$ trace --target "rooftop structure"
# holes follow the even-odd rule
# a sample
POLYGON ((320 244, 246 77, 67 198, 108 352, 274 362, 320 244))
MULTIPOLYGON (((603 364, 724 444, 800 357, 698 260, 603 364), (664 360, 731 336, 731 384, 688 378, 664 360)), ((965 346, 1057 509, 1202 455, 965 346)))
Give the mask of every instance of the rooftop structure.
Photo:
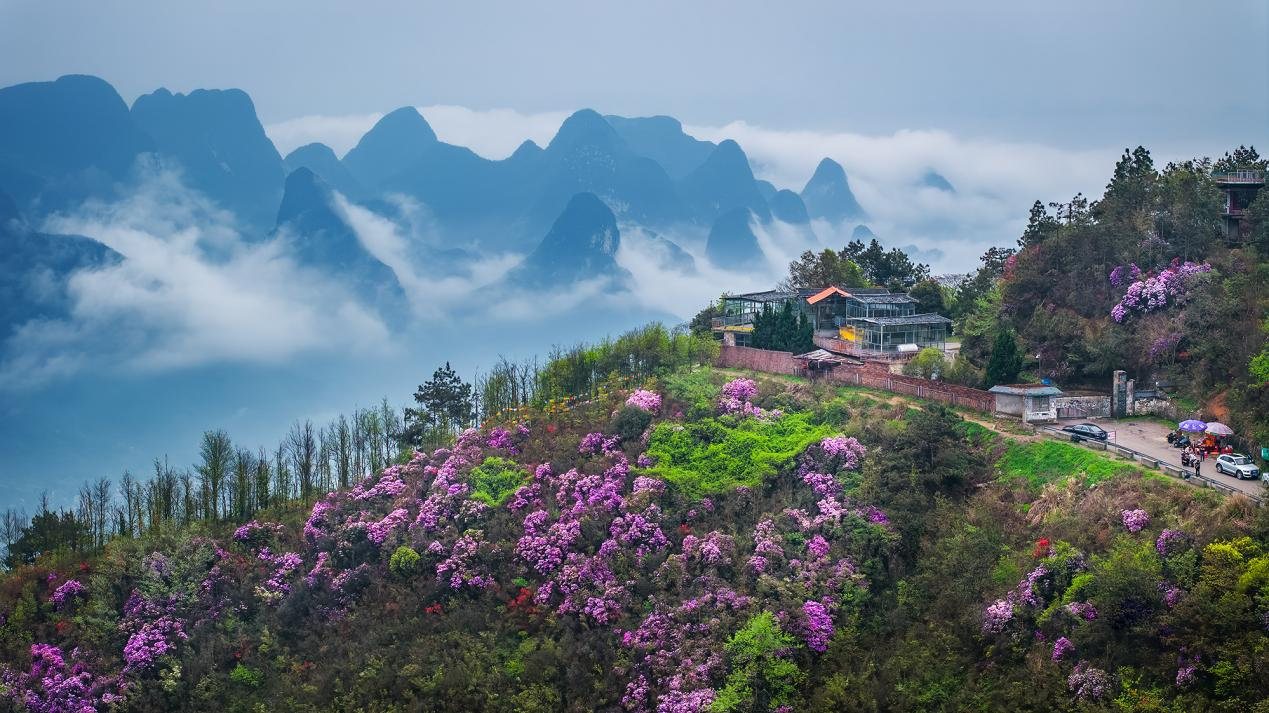
POLYGON ((1245 212, 1255 198, 1258 191, 1265 186, 1266 174, 1265 170, 1232 170, 1212 172, 1211 176, 1223 193, 1225 198, 1223 213, 1223 221, 1226 237, 1235 241, 1245 239, 1251 225, 1244 220, 1245 212))
POLYGON ((792 290, 774 290, 725 296, 723 300, 723 316, 714 319, 714 332, 730 333, 738 345, 746 345, 753 326, 754 316, 766 308, 781 309, 787 302, 809 319, 816 334, 838 340, 855 356, 907 354, 928 346, 944 347, 952 321, 938 314, 916 314, 917 300, 904 293, 892 293, 884 288, 845 288, 829 286, 822 288, 800 288, 792 290))

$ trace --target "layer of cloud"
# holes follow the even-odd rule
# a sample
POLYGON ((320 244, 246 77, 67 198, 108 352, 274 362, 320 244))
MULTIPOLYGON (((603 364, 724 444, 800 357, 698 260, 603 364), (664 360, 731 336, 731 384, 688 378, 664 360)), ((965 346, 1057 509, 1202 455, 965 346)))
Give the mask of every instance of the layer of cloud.
MULTIPOLYGON (((887 135, 867 135, 845 132, 784 131, 735 122, 724 126, 689 126, 684 129, 699 138, 717 141, 734 139, 745 149, 758 176, 799 192, 824 157, 833 158, 846 169, 852 190, 870 216, 868 224, 887 246, 914 245, 922 250, 941 250, 943 259, 932 264, 936 271, 962 271, 970 269, 988 246, 1013 244, 1025 225, 1028 209, 1034 200, 1060 200, 1079 193, 1098 194, 1122 148, 1111 147, 1074 151, 1037 144, 967 139, 942 131, 900 131, 887 135), (917 185, 926 170, 942 173, 956 188, 955 193, 917 185)), ((850 226, 816 226, 822 238, 848 239, 850 226)))
POLYGON ((0 369, 0 386, 28 386, 90 366, 147 371, 223 362, 282 363, 302 352, 358 349, 360 345, 383 341, 389 332, 377 316, 337 284, 294 262, 284 251, 281 241, 250 243, 240 239, 231 217, 182 184, 175 173, 153 174, 120 203, 91 203, 76 212, 51 218, 44 227, 49 232, 87 235, 109 246, 127 258, 116 265, 78 272, 69 278, 70 313, 68 319, 32 321, 22 326, 5 345, 7 357, 0 369))

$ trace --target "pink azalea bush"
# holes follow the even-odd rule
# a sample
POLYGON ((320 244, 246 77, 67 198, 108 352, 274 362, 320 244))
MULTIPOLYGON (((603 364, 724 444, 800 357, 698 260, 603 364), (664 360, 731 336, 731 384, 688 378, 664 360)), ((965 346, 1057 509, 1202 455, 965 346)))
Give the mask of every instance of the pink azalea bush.
POLYGON ((1141 531, 1149 521, 1149 516, 1146 511, 1139 509, 1121 511, 1121 518, 1124 526, 1129 532, 1136 533, 1141 531))
MULTIPOLYGON (((1131 283, 1122 299, 1112 308, 1111 315, 1116 322, 1122 322, 1133 314, 1143 314, 1170 306, 1182 304, 1187 300, 1189 288, 1195 276, 1212 271, 1211 265, 1206 263, 1198 264, 1187 261, 1182 263, 1178 257, 1156 275, 1143 275, 1136 266, 1132 265, 1131 283)), ((1118 286, 1125 281, 1122 269, 1117 267, 1110 277, 1113 286, 1118 286)))
POLYGON ((659 411, 662 403, 662 399, 660 395, 651 391, 640 389, 633 392, 625 401, 625 405, 631 407, 639 409, 649 413, 655 413, 659 411))
POLYGON ((86 589, 78 580, 70 579, 65 582, 56 589, 50 598, 57 610, 61 610, 65 608, 69 605, 71 601, 80 596, 84 595, 86 589))

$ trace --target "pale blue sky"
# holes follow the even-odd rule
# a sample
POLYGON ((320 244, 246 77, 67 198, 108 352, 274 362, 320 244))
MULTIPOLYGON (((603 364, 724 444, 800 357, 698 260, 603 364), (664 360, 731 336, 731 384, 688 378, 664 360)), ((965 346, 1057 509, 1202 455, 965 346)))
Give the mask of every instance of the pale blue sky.
POLYGON ((111 80, 128 101, 154 88, 240 87, 251 93, 266 124, 304 115, 365 114, 400 106, 445 104, 536 112, 592 107, 621 114, 670 113, 689 123, 718 125, 738 119, 774 128, 888 133, 900 129, 945 129, 959 135, 1073 147, 1142 144, 1160 147, 1215 147, 1239 141, 1265 142, 1269 123, 1269 5, 1263 0, 1067 0, 1056 2, 910 0, 906 2, 659 0, 640 1, 482 2, 231 0, 202 3, 144 0, 125 2, 0 0, 0 86, 81 71, 111 80))

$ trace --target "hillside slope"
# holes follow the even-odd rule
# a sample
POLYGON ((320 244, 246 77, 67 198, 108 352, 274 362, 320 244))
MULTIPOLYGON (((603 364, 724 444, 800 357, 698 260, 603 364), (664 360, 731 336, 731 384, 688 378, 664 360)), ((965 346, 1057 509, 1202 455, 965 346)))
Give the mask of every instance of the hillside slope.
POLYGON ((414 455, 342 491, 264 513, 249 523, 206 522, 112 541, 95 558, 53 553, 7 574, 0 584, 0 655, 6 699, 31 710, 505 710, 509 711, 1022 710, 1250 710, 1269 694, 1263 675, 1269 590, 1266 517, 1246 504, 1129 471, 1097 483, 1051 468, 1039 479, 1017 478, 1018 447, 940 407, 886 403, 863 392, 772 378, 759 383, 698 368, 667 373, 634 391, 607 391, 587 401, 520 409, 517 419, 466 431, 451 447, 414 455))

